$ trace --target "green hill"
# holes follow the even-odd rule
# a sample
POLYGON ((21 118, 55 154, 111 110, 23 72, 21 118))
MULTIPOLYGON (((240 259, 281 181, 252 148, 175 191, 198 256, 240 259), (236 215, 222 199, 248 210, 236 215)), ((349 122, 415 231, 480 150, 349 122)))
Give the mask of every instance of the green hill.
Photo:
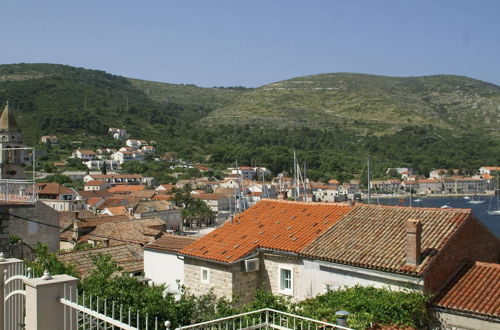
POLYGON ((500 163, 500 86, 464 77, 445 75, 401 78, 345 73, 316 75, 296 78, 255 88, 203 88, 192 85, 177 85, 121 77, 101 71, 51 64, 0 64, 0 106, 9 101, 28 144, 35 145, 43 134, 57 134, 62 143, 53 159, 64 157, 77 147, 119 146, 107 133, 109 127, 125 127, 132 138, 154 141, 158 151, 177 151, 181 157, 222 166, 238 160, 241 165, 255 163, 269 167, 275 172, 290 168, 292 150, 297 150, 301 159, 307 159, 310 175, 316 178, 337 177, 347 178, 351 174, 359 173, 367 153, 373 154, 375 170, 382 174, 387 167, 412 166, 424 172, 434 167, 456 167, 467 169, 500 163))
POLYGON ((401 78, 345 73, 323 74, 296 78, 266 85, 239 96, 235 102, 219 108, 209 114, 203 121, 210 124, 238 122, 242 123, 265 124, 281 127, 292 127, 301 126, 317 128, 328 128, 340 123, 360 131, 374 133, 390 133, 408 125, 430 125, 442 128, 461 129, 479 128, 487 132, 498 133, 500 129, 500 87, 495 85, 465 77, 445 75, 401 78))

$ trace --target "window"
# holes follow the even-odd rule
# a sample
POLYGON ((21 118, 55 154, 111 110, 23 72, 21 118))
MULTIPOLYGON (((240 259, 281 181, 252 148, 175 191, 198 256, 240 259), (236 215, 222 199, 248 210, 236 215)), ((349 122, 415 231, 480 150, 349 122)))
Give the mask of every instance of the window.
POLYGON ((279 288, 280 293, 289 295, 293 295, 293 280, 292 269, 290 268, 279 268, 279 288))
POLYGON ((209 283, 209 269, 207 268, 202 267, 201 270, 201 282, 204 283, 209 283))

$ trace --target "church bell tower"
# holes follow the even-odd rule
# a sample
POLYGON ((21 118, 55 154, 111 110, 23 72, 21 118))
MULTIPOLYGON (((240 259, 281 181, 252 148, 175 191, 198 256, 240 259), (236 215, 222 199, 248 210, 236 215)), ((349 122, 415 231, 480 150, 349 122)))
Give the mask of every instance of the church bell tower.
POLYGON ((8 101, 0 118, 0 179, 25 179, 23 163, 25 152, 24 146, 22 144, 22 136, 13 114, 9 109, 8 101))

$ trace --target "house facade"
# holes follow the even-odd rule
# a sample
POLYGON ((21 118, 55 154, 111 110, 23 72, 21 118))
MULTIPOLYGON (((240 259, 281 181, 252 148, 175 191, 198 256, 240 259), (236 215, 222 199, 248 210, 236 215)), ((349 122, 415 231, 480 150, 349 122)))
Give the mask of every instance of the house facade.
POLYGON ((294 301, 302 300, 332 290, 346 286, 361 285, 399 289, 409 288, 428 293, 436 293, 464 262, 477 261, 498 262, 500 255, 500 242, 468 210, 458 209, 445 210, 363 205, 351 207, 332 204, 274 201, 265 200, 240 214, 228 223, 180 251, 184 257, 185 285, 196 293, 207 293, 211 288, 218 295, 230 298, 238 297, 241 303, 250 302, 257 288, 262 287, 276 294, 288 296, 294 301))
POLYGON ((165 234, 157 240, 144 246, 144 267, 145 277, 149 280, 151 284, 158 285, 166 285, 169 292, 178 292, 178 286, 184 284, 184 264, 182 260, 177 257, 177 253, 183 248, 194 242, 196 238, 185 236, 181 236, 170 234, 165 234))
POLYGON ((81 159, 83 161, 88 161, 92 160, 96 158, 96 155, 94 151, 92 150, 78 149, 73 153, 72 157, 75 158, 81 159))

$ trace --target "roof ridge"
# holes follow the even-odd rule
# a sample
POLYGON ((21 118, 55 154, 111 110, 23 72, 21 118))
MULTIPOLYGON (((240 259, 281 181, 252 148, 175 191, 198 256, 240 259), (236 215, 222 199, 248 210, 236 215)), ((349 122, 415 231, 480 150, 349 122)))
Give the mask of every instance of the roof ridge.
POLYGON ((480 261, 476 261, 474 265, 477 266, 481 266, 485 267, 492 268, 500 269, 500 264, 496 263, 492 263, 480 261))
POLYGON ((354 207, 367 207, 394 208, 404 209, 421 210, 427 210, 438 211, 449 212, 468 213, 472 213, 472 209, 470 208, 442 208, 436 207, 438 208, 426 207, 418 207, 418 208, 407 206, 382 205, 374 204, 363 204, 362 203, 354 205, 354 207))
POLYGON ((349 205, 342 202, 314 202, 296 201, 284 200, 267 198, 263 198, 261 201, 265 202, 278 203, 284 203, 296 205, 308 205, 315 206, 328 205, 343 206, 348 206, 349 205))
POLYGON ((78 253, 76 252, 81 252, 81 253, 85 252, 89 253, 96 250, 108 249, 120 247, 127 246, 131 245, 133 243, 122 243, 124 244, 120 244, 111 246, 99 247, 95 247, 87 249, 80 250, 74 251, 69 251, 57 253, 58 255, 73 254, 78 253))

